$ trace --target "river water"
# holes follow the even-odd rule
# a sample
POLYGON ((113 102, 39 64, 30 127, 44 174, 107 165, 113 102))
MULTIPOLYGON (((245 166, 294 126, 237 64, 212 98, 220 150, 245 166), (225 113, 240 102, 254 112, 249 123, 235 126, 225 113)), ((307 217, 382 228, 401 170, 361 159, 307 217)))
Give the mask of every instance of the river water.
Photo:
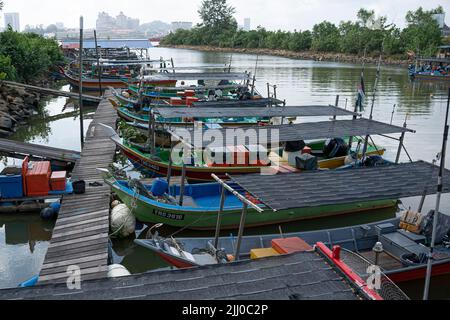
MULTIPOLYGON (((287 59, 279 57, 209 52, 202 52, 191 50, 153 48, 149 50, 151 58, 173 58, 176 66, 190 66, 225 65, 232 61, 232 70, 254 72, 257 61, 257 79, 256 86, 262 94, 267 95, 267 83, 277 86, 277 94, 279 99, 286 99, 288 105, 335 104, 336 95, 340 95, 339 106, 353 110, 362 65, 287 59)), ((392 124, 402 126, 406 119, 408 127, 418 132, 405 135, 405 145, 412 159, 431 161, 441 149, 447 92, 446 85, 435 83, 410 83, 405 67, 383 66, 381 72, 373 113, 373 119, 389 123, 392 116, 392 124)), ((52 223, 44 223, 35 215, 0 215, 0 288, 13 287, 37 274, 43 261, 53 227, 52 223)), ((80 150, 79 135, 79 121, 74 103, 63 98, 49 100, 44 103, 41 111, 30 121, 30 125, 19 129, 12 139, 76 150, 80 150)), ((123 264, 133 273, 144 272, 152 269, 168 267, 159 258, 143 249, 134 245, 132 239, 113 242, 114 262, 123 264)), ((396 212, 391 210, 380 210, 368 213, 307 221, 282 226, 283 232, 301 231, 344 226, 382 220, 395 216, 396 212)), ((365 66, 366 100, 365 116, 369 117, 377 66, 365 66)), ((450 298, 446 289, 450 283, 450 276, 433 278, 431 294, 432 298, 450 298)), ((394 161, 398 145, 396 141, 380 137, 374 137, 375 142, 388 149, 385 156, 394 161)), ((413 298, 420 298, 423 285, 422 281, 403 284, 402 288, 413 298)), ((278 233, 278 226, 260 228, 247 230, 247 234, 278 233)), ((443 196, 441 211, 450 213, 450 197, 443 196)), ((403 199, 403 206, 417 208, 418 198, 403 199)), ((210 236, 210 233, 188 232, 180 233, 181 236, 210 236)), ((425 204, 424 213, 434 206, 434 197, 428 197, 425 204)), ((88 128, 93 110, 88 108, 84 128, 88 128)), ((19 160, 5 159, 7 163, 21 164, 19 160)), ((166 236, 178 230, 164 229, 166 236)), ((404 151, 401 156, 401 161, 409 161, 404 151)), ((450 156, 445 163, 450 168, 450 156)), ((314 118, 305 121, 314 121, 322 119, 314 118)), ((69 90, 69 86, 64 86, 63 90, 69 90)))

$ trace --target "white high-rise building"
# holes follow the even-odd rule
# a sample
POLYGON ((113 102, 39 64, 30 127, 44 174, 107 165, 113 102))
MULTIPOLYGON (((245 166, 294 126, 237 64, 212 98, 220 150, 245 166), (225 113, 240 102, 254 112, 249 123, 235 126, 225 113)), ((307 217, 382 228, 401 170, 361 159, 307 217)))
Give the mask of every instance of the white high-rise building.
POLYGON ((250 31, 251 29, 251 20, 250 18, 246 18, 244 19, 244 23, 243 30, 246 31, 250 31))
POLYGON ((14 31, 20 31, 20 26, 19 13, 5 13, 4 16, 5 29, 7 29, 9 25, 11 26, 14 31))

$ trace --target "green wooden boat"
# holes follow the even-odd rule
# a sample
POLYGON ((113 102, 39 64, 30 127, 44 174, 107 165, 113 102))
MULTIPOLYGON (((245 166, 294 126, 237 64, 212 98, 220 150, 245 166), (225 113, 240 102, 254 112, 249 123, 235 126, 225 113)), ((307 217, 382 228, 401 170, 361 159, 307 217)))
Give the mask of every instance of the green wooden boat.
MULTIPOLYGON (((106 173, 104 177, 106 183, 110 185, 117 197, 130 208, 137 219, 142 222, 152 224, 162 223, 169 226, 198 230, 213 230, 216 226, 217 215, 220 203, 221 187, 219 183, 210 183, 190 185, 185 186, 184 200, 182 205, 179 204, 181 187, 177 185, 170 186, 162 196, 158 197, 152 193, 154 185, 145 185, 131 181, 119 181, 106 173)), ((338 215, 383 208, 393 207, 397 204, 397 200, 379 200, 375 201, 365 201, 334 205, 329 205, 283 210, 276 212, 269 210, 259 213, 253 209, 249 209, 246 220, 246 227, 254 227, 338 215)), ((221 229, 236 229, 239 225, 242 209, 242 204, 236 196, 227 192, 221 224, 221 229)), ((250 200, 251 196, 244 190, 236 185, 235 189, 250 200)), ((152 184, 159 184, 164 180, 158 179, 152 184)), ((161 191, 160 186, 156 186, 157 192, 161 191)))

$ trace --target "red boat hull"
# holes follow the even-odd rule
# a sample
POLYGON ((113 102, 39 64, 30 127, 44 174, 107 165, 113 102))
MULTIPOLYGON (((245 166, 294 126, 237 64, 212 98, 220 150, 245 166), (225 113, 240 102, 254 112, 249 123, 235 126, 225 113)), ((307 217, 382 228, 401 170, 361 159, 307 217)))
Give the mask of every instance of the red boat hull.
POLYGON ((157 252, 158 256, 168 263, 169 264, 176 267, 177 268, 181 269, 188 268, 192 268, 198 266, 181 259, 159 252, 157 252))
MULTIPOLYGON (((393 282, 398 283, 410 281, 415 280, 424 279, 426 274, 426 269, 427 269, 426 265, 421 267, 408 270, 401 270, 392 272, 387 272, 386 274, 393 282)), ((436 262, 433 266, 432 271, 432 276, 438 276, 448 274, 450 274, 450 261, 438 264, 436 262)))

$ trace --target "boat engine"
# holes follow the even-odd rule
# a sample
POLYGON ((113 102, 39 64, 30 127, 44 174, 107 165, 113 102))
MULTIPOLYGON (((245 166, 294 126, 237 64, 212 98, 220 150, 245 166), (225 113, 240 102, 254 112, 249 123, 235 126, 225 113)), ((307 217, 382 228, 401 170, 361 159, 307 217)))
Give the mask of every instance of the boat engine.
POLYGON ((332 139, 327 139, 324 146, 323 152, 326 158, 331 158, 345 156, 347 156, 349 151, 349 147, 347 143, 341 138, 334 138, 332 139))

